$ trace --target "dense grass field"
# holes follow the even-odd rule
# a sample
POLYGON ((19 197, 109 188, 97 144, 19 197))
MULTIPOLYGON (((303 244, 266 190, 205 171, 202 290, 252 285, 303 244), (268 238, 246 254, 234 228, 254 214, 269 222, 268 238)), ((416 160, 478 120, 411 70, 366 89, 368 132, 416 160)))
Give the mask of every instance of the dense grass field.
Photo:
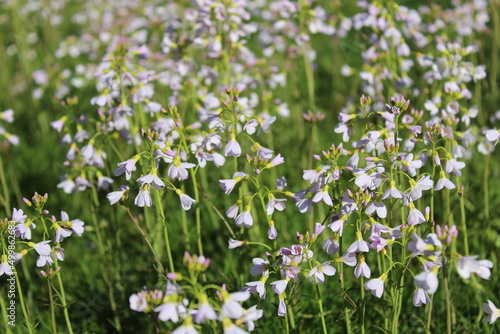
POLYGON ((0 333, 499 333, 500 282, 497 266, 500 254, 500 155, 496 147, 500 137, 500 1, 411 1, 207 0, 185 1, 134 0, 116 1, 19 0, 0 3, 0 222, 0 333))

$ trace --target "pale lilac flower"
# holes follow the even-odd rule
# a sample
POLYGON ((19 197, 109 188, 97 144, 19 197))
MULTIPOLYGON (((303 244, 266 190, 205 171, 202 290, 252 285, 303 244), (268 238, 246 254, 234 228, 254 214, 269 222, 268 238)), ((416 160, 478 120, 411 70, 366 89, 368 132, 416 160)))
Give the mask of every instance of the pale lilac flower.
POLYGON ((439 283, 437 276, 437 272, 438 272, 436 267, 432 267, 430 271, 425 271, 415 276, 414 279, 415 286, 422 289, 429 294, 434 294, 437 290, 439 283))
POLYGON ((371 216, 374 212, 376 212, 378 217, 381 218, 386 218, 387 216, 387 209, 385 205, 382 201, 373 201, 369 203, 368 204, 364 212, 371 216))
POLYGON ((411 201, 409 204, 409 207, 410 209, 407 220, 408 224, 413 225, 417 225, 422 223, 426 221, 426 220, 422 212, 417 209, 411 201))
POLYGON ((250 119, 245 125, 243 128, 247 133, 251 135, 254 133, 255 133, 256 129, 259 124, 258 120, 256 119, 250 119))
POLYGON ((252 146, 257 150, 257 156, 261 158, 263 160, 269 160, 273 155, 274 153, 275 152, 270 149, 262 146, 258 143, 256 143, 252 146))
POLYGON ((221 188, 224 190, 226 195, 228 195, 231 193, 235 186, 238 181, 239 180, 233 179, 222 179, 224 180, 219 180, 221 188))
POLYGON ((228 247, 229 249, 233 249, 247 244, 247 242, 246 241, 242 241, 231 239, 229 239, 228 243, 228 247))
POLYGON ((223 300, 224 302, 221 308, 221 312, 222 312, 224 316, 233 319, 238 319, 242 317, 244 313, 242 307, 240 303, 244 302, 250 297, 250 293, 245 291, 241 291, 229 294, 226 291, 223 295, 223 300))
POLYGON ((342 262, 347 265, 352 267, 356 266, 357 262, 356 255, 355 253, 345 253, 343 256, 335 260, 338 262, 342 262))
POLYGON ((497 142, 500 138, 500 130, 494 129, 489 129, 485 131, 484 134, 487 140, 491 142, 497 142))
POLYGON ((277 297, 279 297, 278 312, 278 316, 285 316, 287 311, 287 307, 285 302, 284 299, 284 294, 281 294, 277 297))
POLYGON ((341 237, 343 233, 343 228, 345 223, 349 217, 350 216, 350 212, 346 214, 343 214, 342 216, 335 214, 330 216, 331 223, 327 226, 330 227, 333 232, 337 232, 341 237))
POLYGON ((233 179, 227 179, 219 180, 221 188, 224 190, 226 195, 229 195, 232 191, 237 183, 245 179, 249 175, 243 172, 237 172, 233 175, 233 179))
POLYGON ((413 160, 413 153, 408 153, 405 158, 401 160, 401 169, 406 172, 412 177, 416 176, 416 170, 422 167, 423 163, 421 160, 413 160))
POLYGON ((247 327, 248 331, 253 331, 255 327, 254 322, 255 321, 261 318, 263 314, 263 310, 259 310, 256 305, 255 305, 244 311, 244 316, 240 320, 244 321, 247 327))
POLYGON ((269 223, 268 236, 269 239, 271 240, 275 240, 277 237, 278 233, 275 227, 274 221, 271 220, 269 223))
POLYGON ((371 274, 371 270, 367 263, 366 264, 365 259, 363 255, 361 255, 360 254, 358 263, 354 270, 354 274, 356 278, 360 278, 358 277, 363 276, 367 278, 370 278, 371 274))
POLYGON ((336 271, 336 268, 331 265, 329 261, 323 263, 318 265, 310 270, 309 274, 311 277, 315 277, 318 284, 323 284, 324 280, 324 275, 331 276, 335 275, 336 271))
POLYGON ((196 334, 200 333, 196 330, 191 321, 186 318, 185 322, 179 327, 172 331, 172 334, 196 334))
POLYGON ((266 277, 269 273, 269 269, 268 268, 270 264, 269 261, 261 258, 255 258, 251 261, 254 265, 250 270, 251 275, 256 276, 261 274, 266 277))
POLYGON ((16 237, 20 237, 25 240, 31 240, 31 230, 36 228, 36 224, 34 224, 31 220, 31 219, 27 221, 24 220, 28 217, 24 215, 23 214, 22 210, 19 210, 18 210, 15 216, 13 213, 12 221, 14 221, 19 220, 18 224, 15 225, 15 233, 16 237), (19 211, 20 211, 21 214, 19 214, 19 211))
POLYGON ((237 216, 239 211, 240 201, 237 201, 236 203, 229 208, 226 212, 226 216, 233 219, 237 216))
POLYGON ((265 281, 266 282, 268 277, 267 276, 263 276, 261 280, 257 281, 249 282, 245 283, 246 286, 245 291, 247 291, 251 293, 258 293, 261 299, 265 299, 266 295, 265 281))
POLYGON ((36 265, 39 267, 43 267, 45 265, 51 265, 53 262, 52 254, 51 252, 51 248, 48 244, 51 242, 49 241, 43 241, 35 244, 31 242, 27 244, 34 249, 39 255, 36 265))
POLYGON ((366 290, 370 290, 373 295, 378 298, 382 298, 381 297, 384 291, 384 283, 387 276, 388 275, 384 274, 378 278, 367 281, 364 285, 364 286, 366 290))
POLYGON ((488 322, 489 324, 493 324, 500 316, 500 311, 491 300, 488 300, 488 303, 483 303, 482 307, 484 312, 488 314, 488 315, 484 320, 484 322, 488 322))
POLYGON ((329 238, 324 241, 322 245, 323 250, 325 250, 328 255, 332 255, 336 254, 339 250, 340 248, 338 240, 338 236, 337 238, 329 238))
POLYGON ((461 176, 461 172, 460 169, 464 168, 466 164, 464 162, 458 161, 455 159, 451 159, 446 161, 445 169, 446 173, 452 173, 456 176, 461 176))
POLYGON ((329 188, 328 185, 325 185, 322 189, 313 196, 312 200, 314 203, 318 203, 321 202, 321 201, 330 206, 333 206, 333 203, 331 198, 328 192, 329 188))
POLYGON ((271 168, 279 165, 284 163, 284 158, 280 156, 282 155, 280 154, 279 154, 275 156, 270 162, 266 164, 266 168, 271 168))
POLYGON ((192 163, 180 162, 180 157, 176 155, 176 158, 170 166, 168 170, 168 174, 169 178, 174 179, 183 180, 187 179, 189 175, 187 169, 195 167, 196 165, 192 163))
POLYGON ((137 155, 132 158, 123 162, 118 163, 119 168, 114 171, 114 175, 117 176, 121 175, 121 174, 125 173, 126 177, 126 180, 130 180, 131 176, 131 173, 136 170, 136 164, 140 157, 141 156, 137 155))
POLYGON ((3 254, 1 258, 0 267, 0 276, 4 274, 7 275, 11 276, 14 275, 14 274, 10 265, 8 261, 8 258, 6 254, 3 254))
POLYGON ((109 193, 106 196, 108 199, 111 205, 113 205, 122 200, 127 196, 129 191, 129 187, 124 185, 122 185, 119 189, 119 190, 109 193))
POLYGON ((384 193, 382 197, 382 199, 392 198, 396 198, 399 199, 403 198, 403 193, 399 190, 396 188, 394 179, 393 181, 392 179, 390 183, 390 188, 387 189, 384 193))
POLYGON ((437 235, 433 233, 428 234, 425 241, 421 238, 415 233, 412 236, 413 240, 408 243, 408 248, 412 253, 412 258, 422 253, 427 257, 434 256, 438 256, 441 254, 442 244, 437 235))
POLYGON ((491 275, 491 270, 489 269, 493 267, 493 262, 486 260, 482 260, 478 261, 476 260, 478 256, 461 256, 457 263, 457 271, 462 278, 466 279, 470 278, 471 273, 476 273, 480 277, 484 279, 489 279, 491 275))
POLYGON ((300 213, 304 213, 306 212, 311 215, 313 203, 311 198, 309 197, 305 197, 297 201, 296 205, 300 213))
POLYGON ((286 207, 286 206, 283 202, 288 200, 286 199, 276 199, 272 193, 268 194, 269 201, 266 205, 266 211, 269 216, 273 214, 275 209, 279 211, 283 211, 286 207))
POLYGON ((436 183, 434 190, 437 191, 438 191, 444 188, 449 189, 454 189, 455 187, 454 183, 449 180, 446 176, 445 172, 444 171, 440 171, 440 177, 438 181, 436 183))
POLYGON ((199 305, 193 318, 196 323, 200 324, 204 323, 208 320, 215 320, 217 319, 217 315, 211 305, 209 304, 207 296, 203 293, 199 301, 199 305))
POLYGON ((286 290, 288 282, 290 281, 290 278, 285 278, 287 279, 280 280, 273 282, 270 283, 271 287, 272 285, 272 290, 277 294, 282 294, 286 290))
POLYGON ((349 247, 346 252, 348 253, 363 252, 368 252, 369 250, 369 244, 365 241, 363 239, 360 231, 357 231, 356 234, 357 240, 352 243, 349 247))
POLYGON ((12 123, 14 120, 14 111, 11 109, 9 109, 2 112, 0 112, 0 119, 1 119, 8 123, 12 123))
POLYGON ((61 261, 64 261, 64 249, 58 246, 54 247, 53 248, 57 259, 61 261))
POLYGON ((12 217, 11 221, 18 223, 24 223, 27 217, 27 215, 25 215, 22 209, 17 209, 13 208, 12 217))
POLYGON ((59 243, 63 241, 66 238, 72 235, 72 231, 64 228, 56 224, 54 224, 54 228, 56 231, 56 233, 55 242, 59 243))
POLYGON ((65 211, 61 211, 61 221, 65 224, 71 229, 73 233, 80 237, 81 235, 84 231, 84 222, 79 219, 77 219, 69 221, 69 217, 67 213, 65 211))
POLYGON ((251 227, 253 224, 253 220, 252 216, 250 212, 251 207, 249 206, 247 206, 246 210, 238 215, 235 221, 236 225, 241 227, 242 226, 246 227, 247 228, 251 227))
POLYGON ((177 189, 176 192, 179 195, 181 204, 183 209, 187 211, 188 210, 191 208, 192 204, 194 204, 198 202, 186 194, 185 194, 179 189, 177 189))
POLYGON ((430 299, 426 291, 422 289, 417 287, 415 290, 413 298, 413 303, 415 307, 419 307, 424 304, 430 303, 430 299))
POLYGON ((235 139, 236 138, 232 138, 226 145, 224 151, 224 155, 227 156, 239 157, 241 154, 241 148, 239 144, 235 139))
POLYGON ((216 167, 220 167, 224 165, 225 161, 225 157, 221 154, 217 152, 213 152, 212 154, 213 158, 213 161, 216 167))
POLYGON ((161 190, 163 186, 164 187, 165 187, 165 183, 157 176, 157 169, 153 167, 149 174, 141 176, 136 180, 140 185, 147 184, 158 190, 161 190))
POLYGON ((73 192, 76 188, 76 185, 74 181, 70 179, 66 179, 57 184, 57 188, 62 188, 65 193, 69 194, 73 192))
POLYGON ((422 191, 428 190, 432 188, 433 186, 433 181, 431 180, 429 175, 424 175, 416 182, 412 179, 410 179, 410 189, 408 192, 408 197, 410 201, 414 201, 421 197, 422 197, 422 191))
POLYGON ((173 323, 177 323, 181 317, 187 314, 187 310, 185 306, 179 303, 175 302, 167 302, 160 305, 153 310, 158 313, 159 311, 158 318, 163 321, 172 321, 173 323))
POLYGON ((100 189, 105 190, 109 188, 112 183, 114 183, 114 180, 108 177, 104 176, 100 175, 102 176, 98 176, 97 186, 99 190, 100 189))
POLYGON ((134 202, 138 207, 142 207, 146 206, 147 207, 151 207, 152 205, 152 201, 148 184, 144 184, 141 188, 134 202))

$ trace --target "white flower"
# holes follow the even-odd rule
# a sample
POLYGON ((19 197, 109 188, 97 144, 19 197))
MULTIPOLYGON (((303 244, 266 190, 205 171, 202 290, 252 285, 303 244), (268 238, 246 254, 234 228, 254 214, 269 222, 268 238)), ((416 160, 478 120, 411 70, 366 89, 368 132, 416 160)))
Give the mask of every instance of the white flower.
POLYGON ((239 304, 245 301, 250 297, 250 293, 246 291, 241 291, 230 294, 226 294, 223 298, 224 302, 221 308, 221 312, 222 312, 224 316, 233 319, 237 319, 241 318, 244 314, 243 307, 239 304))
POLYGON ((129 298, 129 300, 130 308, 133 310, 138 312, 142 312, 147 309, 148 306, 145 294, 141 292, 140 292, 136 294, 132 294, 129 298))
POLYGON ((323 284, 324 280, 324 275, 331 276, 335 275, 336 271, 336 268, 330 265, 331 264, 327 261, 313 268, 309 273, 309 274, 312 278, 314 276, 319 284, 323 284))
POLYGON ((419 307, 423 304, 426 304, 430 302, 430 299, 426 291, 420 288, 416 288, 414 294, 413 299, 413 303, 415 307, 419 307))
POLYGON ((484 312, 485 312, 489 315, 484 319, 484 322, 489 322, 487 323, 493 324, 500 316, 500 309, 499 309, 495 306, 491 300, 488 300, 488 303, 483 303, 482 307, 484 312))
POLYGON ((364 286, 366 290, 370 290, 372 294, 378 298, 382 298, 381 297, 384 291, 384 283, 385 277, 384 279, 385 274, 381 276, 381 277, 367 281, 364 285, 364 286))
POLYGON ((465 279, 469 279, 471 274, 472 273, 476 273, 480 277, 484 279, 489 279, 491 275, 490 268, 494 267, 492 262, 488 260, 482 260, 478 261, 475 259, 479 256, 462 256, 457 263, 457 270, 460 276, 465 279))
POLYGON ((429 271, 425 271, 415 276, 414 279, 415 286, 422 289, 429 294, 431 294, 435 293, 439 285, 439 282, 437 276, 437 268, 433 268, 429 271))
POLYGON ((139 192, 139 193, 135 199, 134 203, 139 207, 145 207, 143 206, 151 207, 152 205, 152 201, 149 189, 149 185, 148 184, 144 184, 141 188, 139 192))
POLYGON ((179 189, 175 192, 180 196, 180 201, 183 209, 187 211, 188 210, 191 208, 192 204, 195 204, 197 201, 185 194, 180 190, 179 189))

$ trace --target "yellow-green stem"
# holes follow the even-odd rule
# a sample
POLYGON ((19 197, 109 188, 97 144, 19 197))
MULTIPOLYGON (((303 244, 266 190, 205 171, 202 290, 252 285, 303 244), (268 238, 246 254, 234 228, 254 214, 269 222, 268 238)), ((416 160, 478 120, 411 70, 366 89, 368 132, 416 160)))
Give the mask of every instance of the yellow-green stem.
POLYGON ((196 173, 192 170, 190 170, 191 176, 193 182, 194 194, 195 199, 197 203, 195 210, 196 224, 197 242, 199 255, 203 255, 203 247, 201 235, 201 214, 200 201, 199 192, 196 173))
POLYGON ((50 307, 51 314, 51 318, 52 332, 55 334, 57 334, 57 330, 56 321, 54 304, 52 288, 51 281, 50 279, 47 279, 49 295, 50 307))
POLYGON ((2 315, 4 319, 4 326, 7 334, 12 334, 12 332, 10 328, 8 315, 7 314, 7 306, 5 305, 4 296, 5 295, 7 295, 7 292, 0 297, 0 308, 2 311, 2 315))
POLYGON ((5 172, 3 166, 2 154, 0 154, 0 180, 2 185, 3 191, 3 204, 5 208, 5 212, 8 217, 11 213, 10 202, 10 195, 8 187, 5 176, 5 172))
POLYGON ((172 254, 170 244, 167 224, 161 199, 159 191, 153 191, 153 194, 155 202, 155 207, 159 216, 160 216, 162 223, 167 254, 168 259, 169 263, 169 268, 171 272, 175 272, 172 254))
MULTIPOLYGON (((56 275, 57 277, 59 287, 61 302, 63 308, 63 312, 66 324, 67 329, 67 333, 72 334, 73 334, 73 331, 71 323, 69 316, 68 307, 65 294, 64 286, 62 280, 62 275, 60 271, 59 274, 56 275)), ((55 260, 55 267, 59 267, 58 261, 56 257, 55 260)))
POLYGON ((27 328, 28 333, 31 334, 33 333, 32 323, 29 316, 25 303, 21 285, 19 277, 16 271, 14 273, 16 280, 17 289, 21 306, 22 311, 24 319, 25 319, 25 324, 27 328))

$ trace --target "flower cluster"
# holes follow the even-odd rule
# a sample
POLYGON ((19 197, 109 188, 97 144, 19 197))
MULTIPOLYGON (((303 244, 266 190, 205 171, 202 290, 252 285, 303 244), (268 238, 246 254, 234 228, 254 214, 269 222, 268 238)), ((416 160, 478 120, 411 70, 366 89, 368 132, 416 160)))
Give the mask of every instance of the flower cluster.
POLYGON ((167 284, 164 292, 157 289, 150 291, 146 289, 130 296, 129 300, 131 309, 138 312, 158 312, 158 318, 163 321, 169 321, 175 324, 182 322, 181 326, 177 327, 172 333, 199 333, 209 321, 221 321, 224 333, 247 333, 255 328, 254 322, 261 318, 263 312, 255 306, 244 308, 241 304, 249 299, 250 293, 241 291, 239 292, 229 293, 224 285, 219 287, 212 284, 202 284, 198 282, 199 275, 207 270, 210 264, 210 260, 201 255, 190 255, 187 251, 182 259, 189 275, 185 276, 177 272, 167 273, 167 284), (245 324, 247 331, 243 330, 240 326, 245 324), (197 302, 188 299, 193 297, 197 302), (185 283, 180 285, 176 281, 185 283), (215 294, 210 293, 215 289, 215 294))

